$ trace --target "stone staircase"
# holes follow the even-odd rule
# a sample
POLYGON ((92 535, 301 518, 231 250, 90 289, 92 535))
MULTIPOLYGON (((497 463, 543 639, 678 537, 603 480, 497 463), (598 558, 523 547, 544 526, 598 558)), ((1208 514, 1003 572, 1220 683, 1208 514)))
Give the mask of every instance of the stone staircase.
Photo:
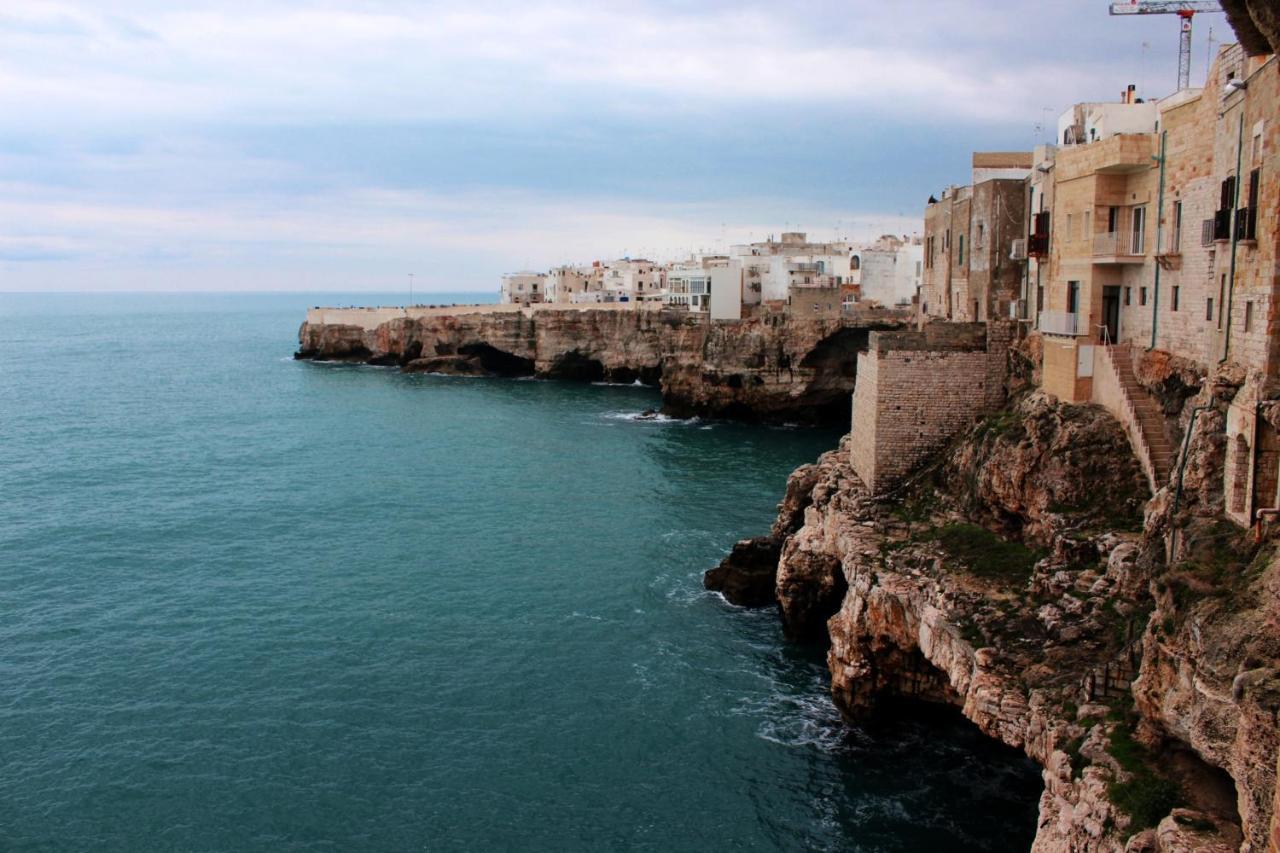
POLYGON ((1167 483, 1174 463, 1175 449, 1166 432, 1164 416, 1155 402, 1137 381, 1133 368, 1133 354, 1129 343, 1107 346, 1106 352, 1123 396, 1128 418, 1121 418, 1149 480, 1153 493, 1167 483))

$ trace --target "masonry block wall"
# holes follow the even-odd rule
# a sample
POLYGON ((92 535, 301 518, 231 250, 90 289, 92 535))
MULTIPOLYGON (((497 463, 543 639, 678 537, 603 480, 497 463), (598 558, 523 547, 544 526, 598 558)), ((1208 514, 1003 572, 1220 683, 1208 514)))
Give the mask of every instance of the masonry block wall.
POLYGON ((1008 347, 1016 331, 1013 323, 931 323, 919 331, 872 332, 867 351, 859 356, 852 417, 851 462, 856 474, 873 493, 884 491, 912 472, 921 462, 982 414, 999 408, 1004 402, 1008 347))

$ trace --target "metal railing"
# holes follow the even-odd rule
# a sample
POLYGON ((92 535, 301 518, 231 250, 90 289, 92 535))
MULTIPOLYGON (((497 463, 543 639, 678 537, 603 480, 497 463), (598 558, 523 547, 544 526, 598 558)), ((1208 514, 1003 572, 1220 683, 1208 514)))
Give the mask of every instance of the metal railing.
POLYGON ((1080 335, 1080 314, 1074 313, 1051 311, 1040 311, 1038 321, 1038 328, 1042 333, 1071 336, 1080 335))
POLYGON ((1142 240, 1137 241, 1138 245, 1135 246, 1134 236, 1131 230, 1125 230, 1099 234, 1094 236, 1093 251, 1093 256, 1128 256, 1141 255, 1143 251, 1142 240))

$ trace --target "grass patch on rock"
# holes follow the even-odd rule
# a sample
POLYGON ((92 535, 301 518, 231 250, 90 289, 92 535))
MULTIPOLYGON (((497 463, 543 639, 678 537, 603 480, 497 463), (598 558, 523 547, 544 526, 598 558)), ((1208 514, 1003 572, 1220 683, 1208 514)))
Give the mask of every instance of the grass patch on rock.
POLYGON ((1147 748, 1133 739, 1130 725, 1122 724, 1115 727, 1109 735, 1108 753, 1130 777, 1123 781, 1115 780, 1108 784, 1108 795, 1113 803, 1131 818, 1130 831, 1138 831, 1156 826, 1171 810, 1179 805, 1181 793, 1176 783, 1153 770, 1154 760, 1147 748))
POLYGON ((922 538, 937 542, 949 557, 961 564, 969 571, 978 576, 1007 581, 1027 581, 1040 555, 1021 543, 1006 541, 982 526, 966 523, 952 523, 931 531, 922 538))

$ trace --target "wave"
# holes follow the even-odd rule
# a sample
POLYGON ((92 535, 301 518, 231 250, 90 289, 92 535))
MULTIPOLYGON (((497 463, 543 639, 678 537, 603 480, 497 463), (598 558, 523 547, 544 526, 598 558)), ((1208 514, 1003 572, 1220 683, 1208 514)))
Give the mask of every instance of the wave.
POLYGON ((847 744, 849 730, 830 696, 817 688, 813 694, 798 695, 777 689, 763 698, 745 699, 730 713, 763 718, 757 729, 757 736, 764 740, 789 747, 811 747, 826 752, 839 750, 847 744))
POLYGON ((664 424, 674 424, 694 426, 702 424, 702 420, 697 417, 683 419, 657 412, 612 411, 601 414, 604 419, 610 420, 640 422, 664 424))

